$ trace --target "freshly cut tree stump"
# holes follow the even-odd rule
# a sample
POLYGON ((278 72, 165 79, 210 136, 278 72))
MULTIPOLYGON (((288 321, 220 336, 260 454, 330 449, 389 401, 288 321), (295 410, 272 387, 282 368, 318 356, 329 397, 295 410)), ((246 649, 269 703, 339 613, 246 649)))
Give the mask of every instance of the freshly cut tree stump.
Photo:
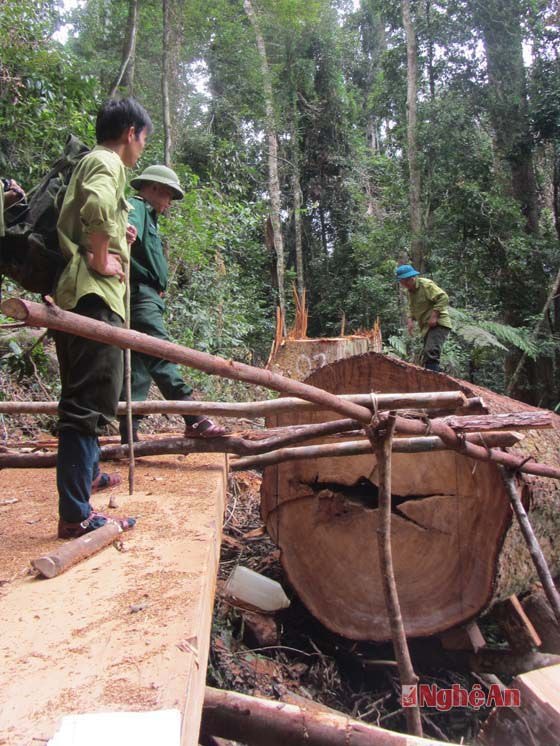
MULTIPOLYGON (((512 512, 499 470, 493 463, 474 461, 451 451, 411 454, 395 453, 393 464, 393 502, 392 541, 397 587, 407 636, 417 637, 436 634, 472 620, 493 603, 525 591, 537 576, 517 524, 512 524, 512 512)), ((378 473, 375 457, 371 454, 329 459, 313 459, 281 463, 265 468, 262 489, 262 512, 268 531, 282 551, 282 562, 288 578, 307 607, 328 628, 351 639, 389 640, 390 635, 379 573, 376 538, 378 473)), ((469 397, 483 397, 490 413, 539 411, 532 407, 465 382, 374 353, 335 362, 314 372, 306 381, 332 393, 461 391, 469 397)), ((555 480, 524 476, 519 483, 532 524, 553 575, 560 571, 560 543, 555 541, 560 525, 560 486, 555 480)), ((511 450, 553 465, 560 464, 560 417, 553 415, 553 430, 531 431, 511 450)), ((337 417, 326 413, 306 411, 281 414, 266 421, 269 427, 321 422, 337 417)), ((318 443, 334 442, 332 437, 314 441, 318 443)))
POLYGON ((366 336, 353 335, 343 337, 327 338, 287 339, 282 342, 268 365, 270 370, 300 381, 305 380, 313 371, 337 360, 367 353, 370 349, 370 339, 366 336))

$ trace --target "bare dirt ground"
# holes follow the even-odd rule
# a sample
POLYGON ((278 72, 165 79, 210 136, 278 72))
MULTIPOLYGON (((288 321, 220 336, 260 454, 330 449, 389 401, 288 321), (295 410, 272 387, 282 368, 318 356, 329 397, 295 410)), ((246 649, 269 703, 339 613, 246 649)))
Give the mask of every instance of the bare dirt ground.
MULTIPOLYGON (((158 709, 175 706, 186 713, 200 705, 203 692, 225 490, 225 460, 221 455, 200 454, 137 460, 134 496, 128 496, 126 464, 102 464, 103 470, 118 471, 124 479, 120 487, 94 495, 92 504, 105 512, 111 491, 117 498, 116 515, 134 515, 139 519, 136 528, 122 535, 122 539, 52 580, 41 580, 30 574, 30 560, 61 545, 56 538, 57 504, 54 469, 3 470, 0 474, 0 649, 3 662, 0 672, 0 743, 15 746, 39 743, 52 736, 61 715, 73 712, 158 709)), ((192 743, 197 743, 198 723, 192 722, 192 743)))

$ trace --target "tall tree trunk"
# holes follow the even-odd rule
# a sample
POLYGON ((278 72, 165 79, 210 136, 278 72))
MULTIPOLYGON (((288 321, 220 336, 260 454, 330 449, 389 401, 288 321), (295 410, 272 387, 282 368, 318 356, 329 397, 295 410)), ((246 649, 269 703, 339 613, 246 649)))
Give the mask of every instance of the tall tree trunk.
POLYGON ((251 0, 244 0, 244 9, 254 31, 261 64, 266 117, 266 129, 268 145, 268 160, 270 204, 270 216, 273 232, 274 246, 277 257, 277 272, 279 305, 285 319, 285 292, 284 269, 285 265, 280 213, 281 207, 280 186, 278 172, 278 145, 274 111, 272 85, 265 43, 258 18, 253 7, 251 0))
POLYGON ((419 269, 423 269, 424 261, 424 255, 422 235, 421 180, 421 174, 418 162, 417 127, 417 53, 416 36, 411 17, 409 0, 402 0, 402 12, 403 24, 406 35, 407 57, 407 129, 409 180, 410 222, 411 232, 411 257, 413 262, 419 269))
POLYGON ((523 56, 520 0, 477 0, 474 4, 475 20, 482 31, 487 62, 488 79, 490 92, 489 107, 495 134, 495 143, 498 157, 501 163, 507 191, 517 200, 525 217, 527 232, 534 234, 538 233, 539 223, 538 203, 533 160, 533 149, 529 126, 526 80, 523 56))
POLYGON ((162 108, 164 132, 164 164, 169 167, 171 163, 172 143, 172 130, 170 108, 169 81, 171 77, 171 45, 170 41, 171 17, 171 0, 163 0, 162 4, 163 18, 163 38, 162 71, 161 85, 162 93, 162 108))
POLYGON ((127 94, 132 95, 134 87, 135 57, 137 32, 138 28, 138 0, 129 0, 129 8, 126 33, 123 48, 121 65, 109 92, 109 98, 114 97, 119 89, 127 92, 127 94))
POLYGON ((298 298, 303 299, 303 294, 305 289, 303 255, 302 236, 302 221, 301 217, 302 199, 302 194, 300 180, 300 167, 298 125, 299 120, 297 104, 297 92, 294 88, 294 95, 292 109, 292 183, 293 208, 294 222, 294 236, 296 267, 297 285, 298 298))

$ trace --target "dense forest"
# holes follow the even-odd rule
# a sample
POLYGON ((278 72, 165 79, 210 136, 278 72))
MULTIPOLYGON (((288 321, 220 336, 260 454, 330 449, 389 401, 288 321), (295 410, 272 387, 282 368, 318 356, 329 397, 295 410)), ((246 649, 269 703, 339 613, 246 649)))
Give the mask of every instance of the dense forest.
POLYGON ((86 0, 64 4, 51 0, 0 0, 0 173, 31 189, 58 155, 71 131, 92 145, 95 111, 107 95, 133 94, 149 110, 156 128, 138 168, 161 161, 176 169, 189 192, 163 223, 173 273, 168 303, 168 325, 176 341, 234 359, 262 363, 271 347, 277 304, 285 308, 289 325, 294 309, 293 291, 307 294, 310 336, 337 335, 344 316, 346 332, 371 327, 379 317, 386 351, 412 360, 416 349, 403 324, 404 302, 394 277, 397 262, 409 260, 449 292, 455 330, 446 345, 443 363, 448 372, 552 409, 560 402, 560 77, 558 4, 550 0, 193 0, 86 0))

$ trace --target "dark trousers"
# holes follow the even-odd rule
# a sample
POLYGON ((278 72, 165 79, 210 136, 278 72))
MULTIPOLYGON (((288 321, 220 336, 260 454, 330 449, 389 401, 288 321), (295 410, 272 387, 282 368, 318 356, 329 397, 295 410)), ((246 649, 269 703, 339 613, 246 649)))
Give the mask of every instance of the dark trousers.
MULTIPOLYGON (((182 401, 191 399, 193 389, 184 381, 179 368, 175 363, 141 353, 131 352, 131 397, 133 401, 146 401, 152 380, 153 380, 166 400, 182 401)), ((164 302, 156 290, 146 285, 133 286, 131 297, 131 328, 159 339, 171 341, 163 322, 165 307, 164 302)), ((126 417, 119 417, 121 436, 126 437, 126 417)), ((140 417, 134 416, 133 421, 134 430, 138 428, 140 417)), ((121 402, 127 398, 124 387, 121 393, 121 402)), ((196 417, 184 417, 187 422, 196 421, 196 417)))
MULTIPOLYGON (((92 481, 99 474, 99 453, 98 436, 104 427, 115 418, 123 373, 123 357, 120 348, 57 331, 55 337, 57 355, 59 363, 62 389, 59 404, 59 445, 57 463, 57 484, 59 496, 59 514, 62 519, 69 522, 80 522, 89 516, 91 509, 89 501, 92 481)), ((117 327, 124 325, 121 318, 106 305, 102 298, 96 295, 87 295, 80 299, 73 312, 117 327)))
POLYGON ((422 353, 422 363, 424 367, 430 370, 438 372, 441 370, 440 365, 440 360, 442 348, 450 332, 449 328, 443 327, 438 325, 429 329, 424 338, 424 345, 422 353))

